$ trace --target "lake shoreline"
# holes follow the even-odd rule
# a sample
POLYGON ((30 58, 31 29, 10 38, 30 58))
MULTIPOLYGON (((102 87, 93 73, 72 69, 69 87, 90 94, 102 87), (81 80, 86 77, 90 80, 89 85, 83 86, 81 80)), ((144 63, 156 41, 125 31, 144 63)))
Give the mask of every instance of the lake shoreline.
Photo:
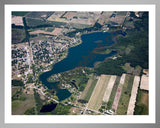
MULTIPOLYGON (((57 87, 59 85, 53 84, 56 82, 52 82, 48 81, 49 77, 53 76, 52 75, 67 71, 72 70, 75 66, 79 66, 79 64, 81 61, 85 62, 84 57, 92 56, 93 58, 87 62, 86 61, 86 65, 83 66, 86 67, 90 67, 94 68, 94 63, 98 61, 99 63, 105 61, 108 57, 112 56, 113 52, 109 54, 101 54, 91 55, 90 52, 87 51, 92 51, 95 47, 96 49, 97 45, 96 41, 101 40, 104 45, 107 43, 108 43, 105 39, 108 35, 109 37, 109 32, 89 32, 91 33, 83 34, 79 35, 80 38, 77 39, 80 40, 80 43, 72 47, 70 47, 67 49, 67 53, 65 57, 61 60, 51 66, 51 70, 48 71, 43 73, 39 76, 39 80, 43 82, 42 83, 43 85, 48 87, 49 88, 56 88, 58 89, 56 90, 58 98, 60 97, 64 97, 60 99, 64 99, 68 98, 62 94, 60 94, 61 92, 66 93, 70 96, 69 91, 66 89, 57 88, 57 87)), ((111 41, 113 42, 107 44, 112 46, 114 43, 114 41, 111 41)))

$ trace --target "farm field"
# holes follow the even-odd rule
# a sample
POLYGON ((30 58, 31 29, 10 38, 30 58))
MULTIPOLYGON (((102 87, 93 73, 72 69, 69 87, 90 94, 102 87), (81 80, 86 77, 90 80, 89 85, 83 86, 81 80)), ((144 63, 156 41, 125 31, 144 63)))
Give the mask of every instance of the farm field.
POLYGON ((99 17, 98 22, 98 23, 102 25, 102 24, 107 23, 109 18, 112 14, 114 12, 111 11, 109 12, 103 12, 101 16, 99 17))
POLYGON ((116 94, 117 89, 120 81, 120 76, 117 76, 113 87, 112 90, 108 103, 110 103, 112 106, 114 99, 114 98, 116 94))
POLYGON ((110 95, 112 91, 112 89, 116 80, 116 78, 117 76, 112 75, 109 81, 105 94, 103 98, 104 103, 105 102, 108 102, 110 97, 110 95))
POLYGON ((104 94, 108 85, 108 83, 110 79, 111 75, 101 75, 100 78, 99 78, 95 88, 93 92, 89 101, 88 106, 89 109, 98 110, 100 107, 101 106, 104 94))
POLYGON ((37 19, 35 18, 40 19, 46 19, 54 13, 55 12, 47 12, 44 11, 40 12, 30 12, 25 16, 30 18, 34 18, 37 19))
POLYGON ((149 92, 144 90, 139 89, 138 92, 138 94, 135 108, 134 115, 148 115, 149 113, 149 92))
POLYGON ((61 27, 61 25, 65 25, 67 23, 61 22, 51 21, 40 19, 42 18, 34 18, 26 17, 27 25, 28 27, 33 28, 49 27, 54 27, 52 26, 57 27, 61 27))
POLYGON ((148 76, 149 72, 149 71, 144 69, 143 72, 144 73, 146 74, 144 75, 142 75, 141 82, 140 89, 147 90, 148 92, 149 88, 149 74, 148 76))
POLYGON ((12 16, 12 24, 20 26, 24 26, 23 21, 23 17, 19 16, 12 16))
POLYGON ((116 113, 117 109, 121 95, 123 86, 125 82, 126 73, 125 75, 124 73, 121 77, 118 87, 116 93, 112 106, 112 109, 115 110, 116 113))
POLYGON ((98 80, 94 77, 89 79, 86 87, 82 93, 81 97, 80 98, 80 99, 88 102, 90 98, 95 87, 98 80))
POLYGON ((44 20, 40 19, 28 18, 27 16, 26 19, 27 26, 32 27, 34 27, 42 25, 46 25, 47 24, 44 20))
POLYGON ((58 11, 54 13, 49 17, 48 18, 47 20, 50 21, 59 22, 68 23, 72 25, 72 27, 79 28, 83 28, 90 27, 94 25, 101 14, 101 12, 92 12, 92 16, 89 12, 71 12, 73 11, 67 12, 62 11, 60 12, 58 11))
POLYGON ((16 44, 22 42, 25 37, 25 30, 23 29, 12 28, 12 44, 16 44))
MULTIPOLYGON (((140 83, 140 76, 137 76, 129 74, 122 74, 122 76, 110 75, 101 75, 96 83, 94 83, 93 77, 89 79, 86 87, 82 94, 80 99, 86 100, 86 102, 89 101, 86 107, 91 110, 100 111, 101 106, 102 108, 107 102, 107 110, 111 109, 116 112, 113 114, 120 115, 134 115, 135 108, 135 103, 136 103, 136 113, 143 113, 143 111, 145 112, 148 107, 148 91, 143 90, 137 91, 140 83), (91 87, 93 83, 96 84, 94 89, 91 87), (138 99, 137 104, 136 101, 137 97, 138 94, 138 99), (93 93, 92 91, 93 89, 93 93), (140 111, 139 109, 140 107, 140 111)), ((140 115, 142 114, 137 114, 140 115)))
POLYGON ((134 79, 133 85, 131 93, 131 95, 128 107, 127 114, 128 115, 133 115, 134 111, 135 105, 137 94, 139 84, 140 80, 140 77, 139 76, 135 76, 134 79))
POLYGON ((134 76, 128 75, 127 73, 125 80, 121 94, 121 95, 118 106, 117 110, 117 114, 120 115, 126 115, 127 113, 128 106, 131 94, 132 87, 133 83, 134 76))
POLYGON ((56 28, 51 32, 47 32, 42 30, 38 30, 30 32, 31 36, 33 34, 45 34, 52 35, 56 35, 60 34, 60 33, 62 29, 60 28, 56 28))
POLYGON ((54 20, 61 17, 65 12, 66 11, 57 11, 55 12, 51 15, 51 16, 47 18, 47 20, 51 21, 55 21, 54 20))

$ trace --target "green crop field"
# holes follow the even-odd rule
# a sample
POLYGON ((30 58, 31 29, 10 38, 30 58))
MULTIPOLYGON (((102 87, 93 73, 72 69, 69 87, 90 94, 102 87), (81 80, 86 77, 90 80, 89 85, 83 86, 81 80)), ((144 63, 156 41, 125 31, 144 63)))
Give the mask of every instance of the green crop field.
POLYGON ((117 76, 116 80, 113 87, 110 97, 108 102, 109 102, 112 106, 114 99, 117 89, 118 86, 120 81, 120 76, 117 76))
POLYGON ((88 102, 95 87, 98 80, 94 78, 90 78, 85 89, 82 94, 81 99, 87 101, 88 102))
POLYGON ((92 94, 88 104, 88 108, 90 109, 97 110, 101 107, 104 94, 108 85, 108 81, 109 82, 111 76, 109 75, 101 75, 101 77, 99 78, 95 88, 92 94))
POLYGON ((134 76, 128 75, 126 75, 125 82, 123 86, 123 87, 120 99, 117 110, 117 114, 120 115, 126 115, 127 113, 128 106, 131 95, 132 86, 133 84, 134 76))

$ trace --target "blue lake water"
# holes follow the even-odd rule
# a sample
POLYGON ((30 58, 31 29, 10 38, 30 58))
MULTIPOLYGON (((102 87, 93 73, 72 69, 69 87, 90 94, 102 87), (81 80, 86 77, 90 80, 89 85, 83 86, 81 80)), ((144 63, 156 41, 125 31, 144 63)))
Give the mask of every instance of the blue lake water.
POLYGON ((110 43, 105 40, 108 35, 109 37, 110 33, 106 32, 94 32, 96 33, 85 34, 81 36, 82 43, 80 45, 73 47, 69 48, 67 57, 61 61, 53 65, 53 67, 51 70, 40 75, 40 81, 42 81, 42 83, 50 89, 53 88, 57 91, 56 95, 57 95, 60 101, 65 99, 69 97, 72 94, 66 89, 61 89, 57 87, 58 82, 48 82, 47 80, 51 75, 67 71, 73 69, 78 66, 93 67, 94 67, 94 63, 98 61, 104 61, 105 58, 111 56, 117 52, 112 52, 109 54, 95 54, 91 51, 94 51, 92 50, 98 47, 98 44, 111 46, 114 42, 112 41, 110 41, 110 43), (86 59, 88 60, 85 60, 86 59))

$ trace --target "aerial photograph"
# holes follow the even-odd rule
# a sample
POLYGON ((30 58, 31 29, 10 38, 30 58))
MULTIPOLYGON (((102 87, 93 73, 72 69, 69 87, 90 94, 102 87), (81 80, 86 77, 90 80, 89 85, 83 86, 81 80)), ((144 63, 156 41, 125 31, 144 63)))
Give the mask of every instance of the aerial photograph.
POLYGON ((52 11, 12 11, 11 18, 11 32, 12 36, 11 43, 11 66, 12 71, 11 80, 11 114, 14 115, 93 115, 143 115, 149 115, 149 11, 56 11, 52 11))

